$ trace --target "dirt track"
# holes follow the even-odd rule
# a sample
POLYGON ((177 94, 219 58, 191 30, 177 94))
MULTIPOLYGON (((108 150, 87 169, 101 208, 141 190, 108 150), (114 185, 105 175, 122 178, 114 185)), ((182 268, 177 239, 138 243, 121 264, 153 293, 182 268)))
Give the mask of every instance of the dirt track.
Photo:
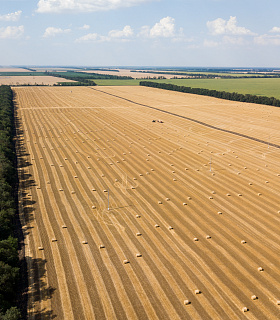
POLYGON ((52 315, 59 319, 260 319, 280 319, 280 279, 280 216, 279 193, 280 182, 279 149, 271 145, 280 143, 280 108, 232 102, 211 98, 140 87, 58 88, 35 87, 31 88, 15 88, 17 107, 19 172, 21 178, 20 199, 21 218, 26 239, 26 256, 29 269, 29 319, 48 319, 52 315), (233 133, 224 132, 175 115, 190 118, 233 133), (268 142, 262 143, 235 134, 245 135, 268 142), (174 115, 143 106, 144 105, 170 112, 174 115), (152 122, 153 118, 164 123, 152 122))

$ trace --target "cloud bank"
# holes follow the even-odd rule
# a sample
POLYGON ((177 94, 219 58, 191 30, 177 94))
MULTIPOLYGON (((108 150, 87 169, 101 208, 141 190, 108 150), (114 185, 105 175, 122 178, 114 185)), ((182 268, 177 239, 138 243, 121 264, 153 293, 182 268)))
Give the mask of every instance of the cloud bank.
POLYGON ((0 28, 0 39, 17 39, 21 37, 24 33, 24 26, 22 25, 20 26, 8 26, 4 28, 0 28))
POLYGON ((215 19, 217 20, 209 21, 207 22, 207 26, 209 30, 212 35, 255 35, 254 33, 244 27, 237 26, 237 18, 231 16, 229 20, 227 21, 221 18, 215 19))
POLYGON ((37 4, 37 12, 42 13, 60 13, 71 12, 75 13, 80 12, 88 12, 103 11, 117 9, 123 7, 128 7, 140 4, 145 2, 152 1, 156 0, 40 0, 37 4))
POLYGON ((43 36, 44 38, 53 37, 59 34, 62 34, 71 32, 71 30, 69 29, 64 29, 52 27, 48 27, 48 29, 47 27, 43 36))
POLYGON ((20 18, 22 11, 17 11, 13 13, 9 13, 4 15, 0 15, 0 21, 18 21, 20 18))

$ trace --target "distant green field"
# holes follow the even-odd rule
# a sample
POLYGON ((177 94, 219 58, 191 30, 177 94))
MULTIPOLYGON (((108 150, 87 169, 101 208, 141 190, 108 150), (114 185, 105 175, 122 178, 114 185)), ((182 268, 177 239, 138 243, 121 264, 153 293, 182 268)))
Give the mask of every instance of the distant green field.
MULTIPOLYGON (((280 78, 268 78, 258 79, 252 78, 254 79, 178 79, 148 80, 151 81, 176 84, 176 85, 183 86, 198 88, 203 88, 229 92, 235 92, 245 94, 259 95, 261 96, 274 97, 280 100, 280 78)), ((97 85, 104 86, 121 86, 138 85, 141 80, 94 80, 97 85)))
POLYGON ((30 71, 24 72, 1 72, 0 70, 0 76, 45 76, 47 75, 43 72, 34 72, 30 71))

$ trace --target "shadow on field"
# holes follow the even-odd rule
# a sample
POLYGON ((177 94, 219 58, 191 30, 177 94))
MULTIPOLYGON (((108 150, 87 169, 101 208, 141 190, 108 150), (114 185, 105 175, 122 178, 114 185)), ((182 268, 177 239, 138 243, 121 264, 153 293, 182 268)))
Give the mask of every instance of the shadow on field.
POLYGON ((18 303, 24 319, 28 319, 28 313, 31 315, 32 319, 54 319, 58 317, 50 310, 40 310, 39 306, 41 301, 46 301, 51 299, 56 289, 50 286, 46 282, 46 259, 28 257, 25 246, 25 239, 29 234, 32 227, 30 223, 34 220, 34 206, 37 202, 32 199, 31 188, 37 185, 34 179, 28 168, 32 165, 28 160, 29 155, 26 151, 24 136, 20 119, 17 117, 17 113, 15 111, 15 120, 16 134, 15 141, 17 158, 16 159, 18 171, 18 189, 17 198, 18 207, 16 219, 16 231, 19 242, 20 276, 21 274, 18 301, 18 303))
POLYGON ((52 310, 37 310, 37 306, 40 301, 46 301, 51 299, 56 289, 52 287, 47 285, 45 281, 46 274, 46 270, 45 266, 47 261, 39 258, 35 259, 28 257, 25 258, 26 265, 30 265, 30 271, 28 275, 28 282, 30 283, 29 290, 29 294, 32 299, 32 303, 28 305, 29 311, 33 310, 33 314, 36 319, 54 319, 57 317, 52 310))

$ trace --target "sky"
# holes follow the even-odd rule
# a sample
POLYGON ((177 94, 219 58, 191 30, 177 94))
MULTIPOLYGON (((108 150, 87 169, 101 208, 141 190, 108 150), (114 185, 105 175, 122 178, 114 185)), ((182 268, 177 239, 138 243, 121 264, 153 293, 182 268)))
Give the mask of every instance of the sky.
POLYGON ((271 67, 280 68, 280 0, 274 0, 83 0, 0 0, 0 65, 5 66, 17 65, 38 66, 127 66, 228 67, 271 67))

